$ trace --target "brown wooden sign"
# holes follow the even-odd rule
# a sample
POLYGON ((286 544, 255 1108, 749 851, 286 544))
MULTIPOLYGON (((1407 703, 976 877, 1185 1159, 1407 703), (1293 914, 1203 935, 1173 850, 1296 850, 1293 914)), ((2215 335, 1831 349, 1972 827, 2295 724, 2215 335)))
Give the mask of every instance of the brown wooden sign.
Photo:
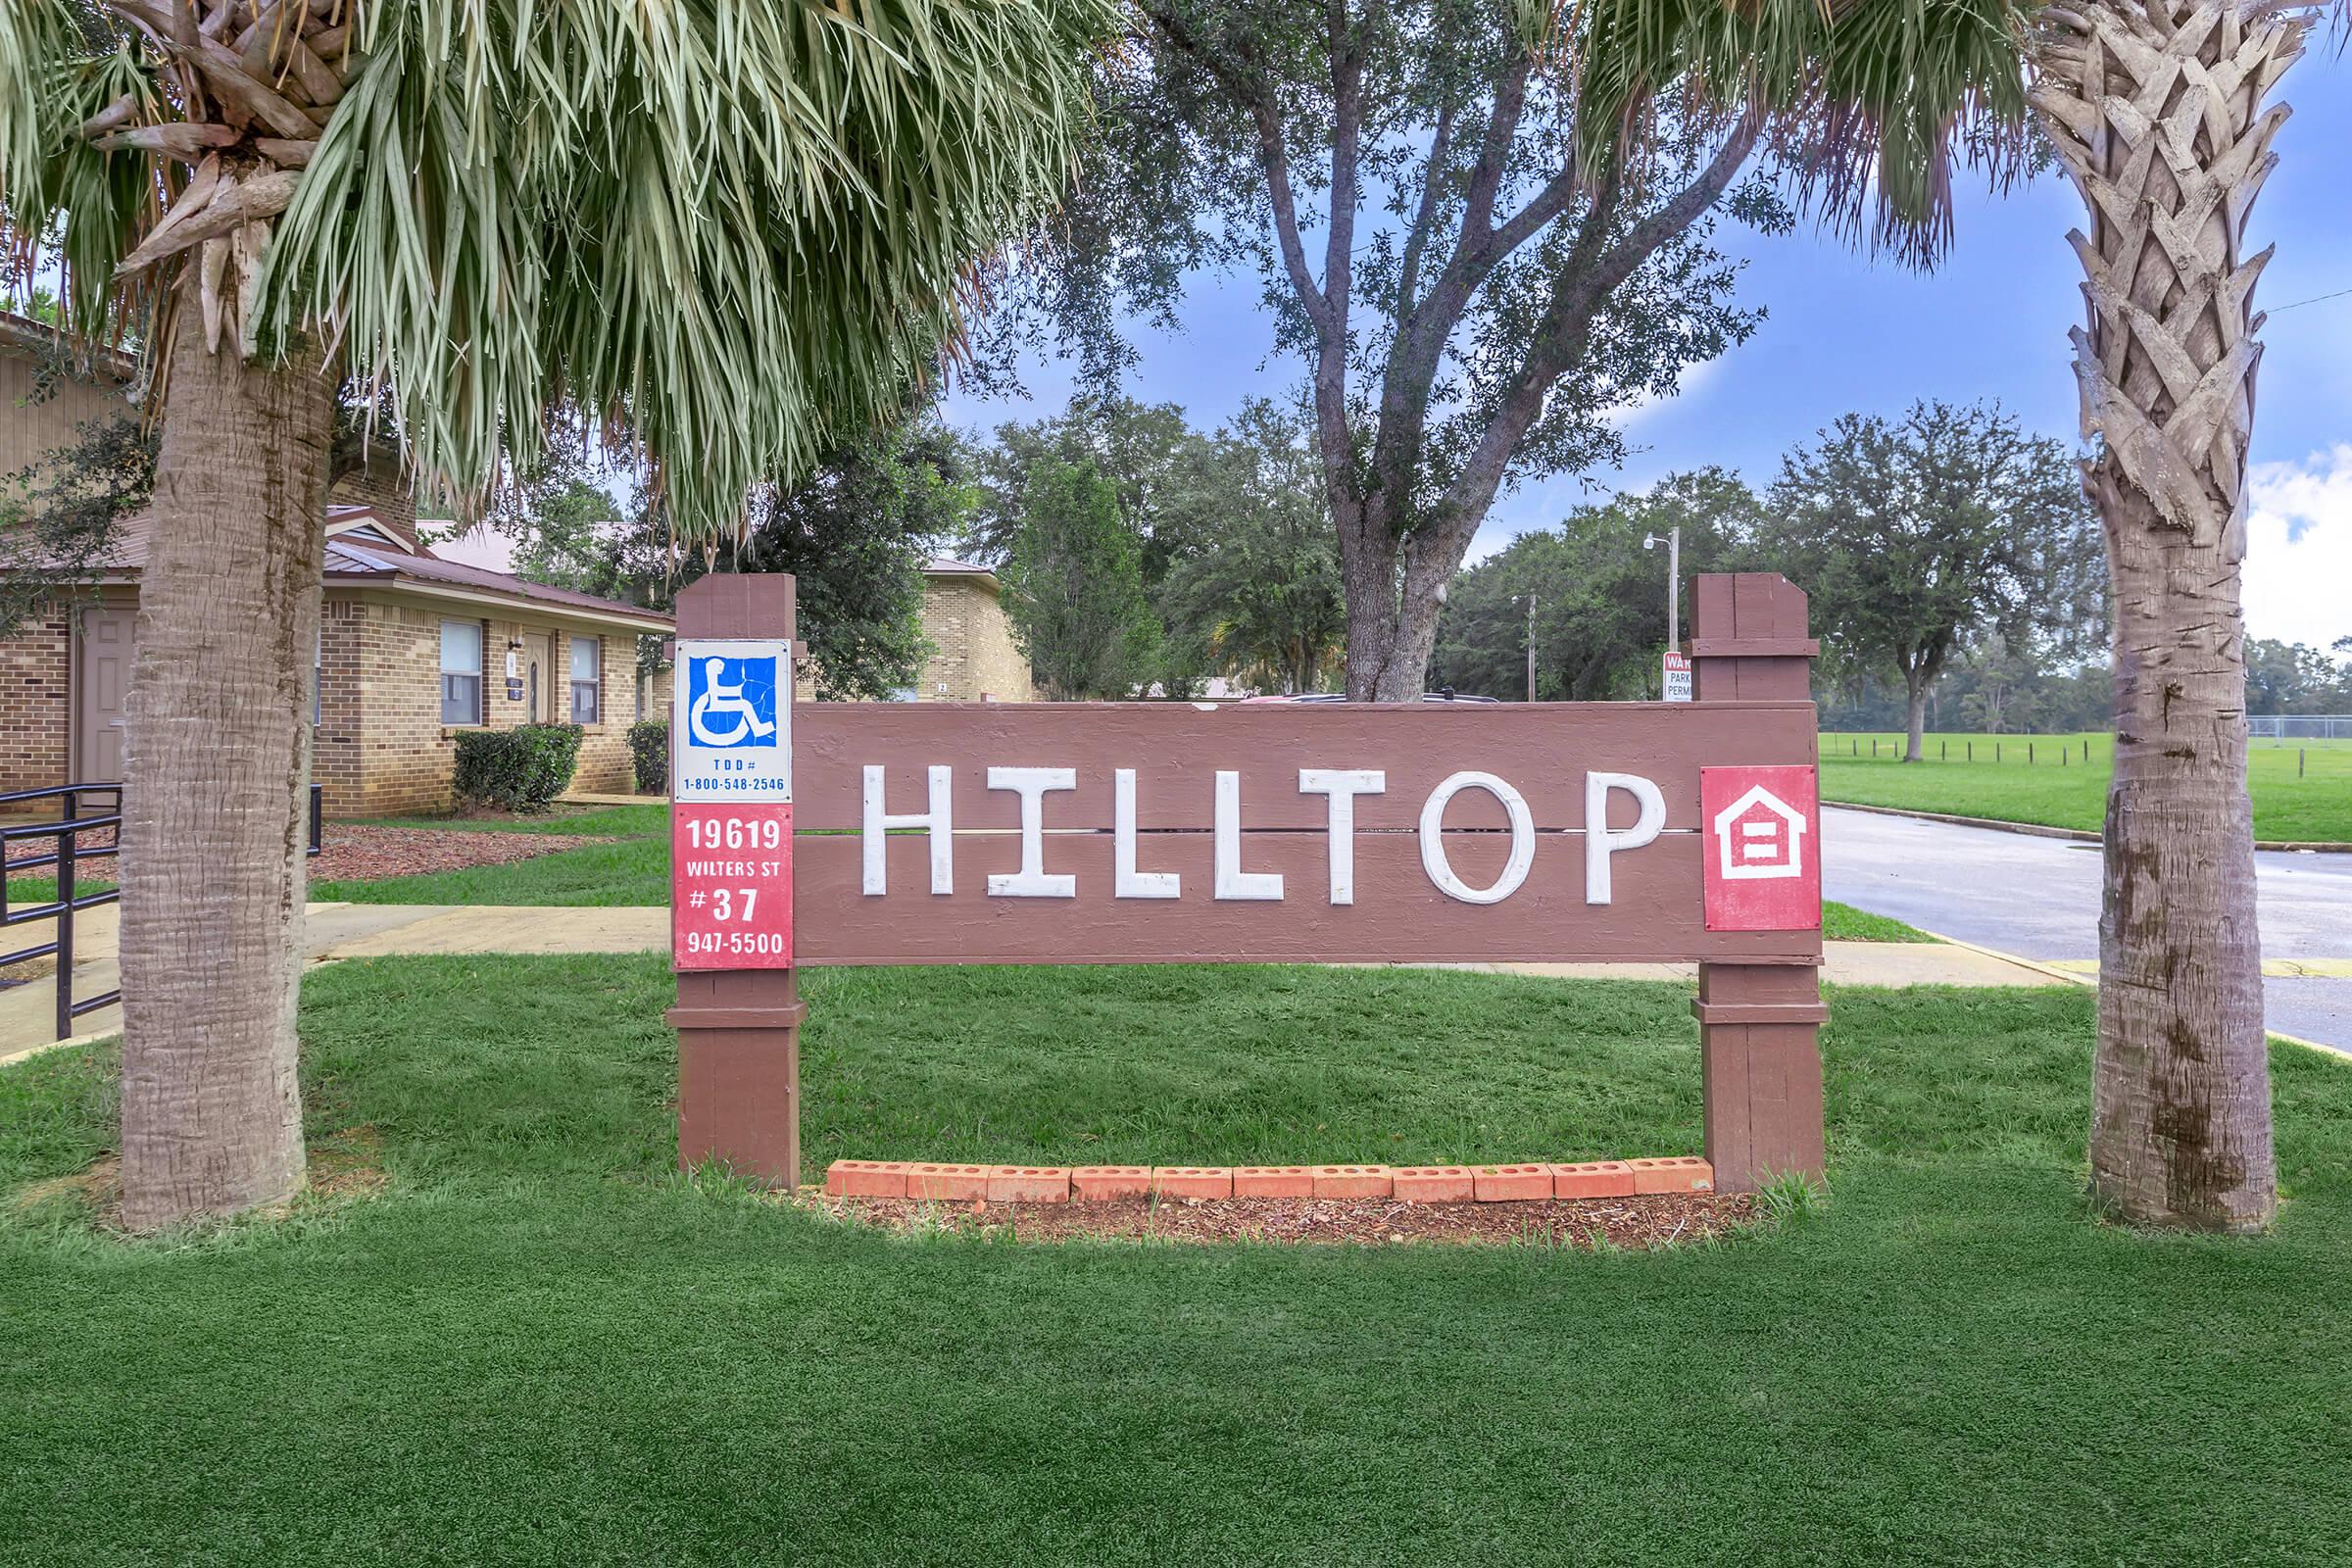
MULTIPOLYGON (((791 963, 850 964, 962 962, 1698 960, 1707 1150, 1726 1190, 1749 1190, 1777 1172, 1819 1173, 1822 1161, 1816 737, 1803 595, 1776 575, 1699 577, 1691 613, 1695 702, 1667 704, 1500 705, 809 705, 791 715, 791 963)), ((747 1174, 797 1183, 797 994, 791 969, 680 973, 681 1163, 722 1158, 747 1174)), ((680 638, 792 637, 790 578, 706 577, 680 597, 680 638)))
POLYGON ((799 960, 810 963, 1181 961, 1454 961, 1736 958, 1810 962, 1819 956, 1818 914, 1794 931, 1708 931, 1703 915, 1700 770, 1711 764, 1812 764, 1816 740, 1810 704, 1781 703, 1668 705, 810 705, 797 714, 795 776, 799 960))

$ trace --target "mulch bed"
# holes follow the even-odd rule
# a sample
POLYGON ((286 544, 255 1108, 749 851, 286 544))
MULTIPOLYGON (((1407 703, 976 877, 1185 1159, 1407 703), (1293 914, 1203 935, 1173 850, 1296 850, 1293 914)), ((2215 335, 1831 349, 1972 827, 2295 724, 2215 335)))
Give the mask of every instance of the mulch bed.
POLYGON ((975 1235, 1005 1234, 1024 1242, 1106 1238, 1200 1243, 1264 1242, 1286 1244, 1390 1245, 1413 1242, 1450 1244, 1535 1244, 1590 1250, 1598 1245, 1643 1250, 1722 1235, 1755 1219, 1751 1196, 1702 1193, 1617 1199, 1473 1203, 1424 1203, 1328 1199, 1137 1200, 1039 1204, 947 1203, 912 1200, 838 1198, 807 1190, 791 1200, 848 1221, 897 1232, 948 1228, 975 1235))
MULTIPOLYGON (((382 827, 329 823, 325 828, 322 853, 310 863, 312 882, 372 879, 509 863, 585 846, 615 842, 609 836, 382 827)), ((6 846, 10 863, 54 852, 54 839, 14 840, 6 846)), ((113 848, 114 828, 83 831, 76 839, 78 854, 113 848)), ((113 880, 111 858, 90 861, 82 870, 82 877, 113 880)))
MULTIPOLYGON (((10 863, 54 854, 59 846, 56 837, 34 837, 9 841, 6 845, 5 860, 10 863)), ((108 827, 81 831, 74 836, 77 855, 112 848, 115 840, 115 829, 108 827)))
POLYGON ((614 842, 608 836, 518 833, 328 824, 321 854, 311 862, 310 875, 312 882, 373 879, 510 863, 580 847, 614 842))

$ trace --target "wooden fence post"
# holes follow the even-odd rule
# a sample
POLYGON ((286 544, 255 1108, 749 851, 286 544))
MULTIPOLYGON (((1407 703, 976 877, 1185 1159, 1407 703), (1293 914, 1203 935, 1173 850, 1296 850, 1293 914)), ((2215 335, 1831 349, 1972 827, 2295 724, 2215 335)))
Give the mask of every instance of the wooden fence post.
MULTIPOLYGON (((789 968, 680 971, 677 977, 677 1004, 663 1016, 679 1033, 678 1152, 680 1169, 716 1161, 741 1176, 790 1188, 800 1181, 798 1032, 808 1010, 797 995, 797 974, 789 968)), ((712 573, 689 585, 677 598, 678 638, 794 639, 796 614, 795 580, 790 574, 712 573)), ((789 679, 776 696, 780 706, 791 702, 789 679)))
MULTIPOLYGON (((1723 1192, 1752 1192, 1774 1177, 1794 1172, 1818 1182, 1824 1170, 1823 1077, 1817 1032, 1828 1014, 1819 990, 1818 932, 1812 957, 1791 962, 1702 961, 1694 1009, 1700 1022, 1706 1152, 1723 1192)), ((1808 634, 1806 594, 1776 573, 1705 574, 1695 580, 1690 644, 1697 701, 1810 701, 1809 667, 1819 646, 1808 634)))

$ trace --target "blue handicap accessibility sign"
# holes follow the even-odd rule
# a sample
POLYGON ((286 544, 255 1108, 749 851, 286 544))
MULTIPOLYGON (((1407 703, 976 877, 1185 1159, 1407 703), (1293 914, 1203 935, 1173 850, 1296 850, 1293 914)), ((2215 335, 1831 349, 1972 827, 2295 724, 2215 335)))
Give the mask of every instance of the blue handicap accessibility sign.
POLYGON ((698 654, 691 657, 687 667, 688 683, 687 738, 692 746, 712 749, 778 747, 779 657, 729 657, 698 654))

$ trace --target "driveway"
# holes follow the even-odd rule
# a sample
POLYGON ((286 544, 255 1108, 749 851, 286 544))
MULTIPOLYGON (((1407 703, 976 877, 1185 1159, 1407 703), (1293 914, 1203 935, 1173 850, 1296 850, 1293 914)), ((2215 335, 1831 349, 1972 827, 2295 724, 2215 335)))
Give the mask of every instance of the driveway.
MULTIPOLYGON (((2097 959, 2101 878, 2100 849, 2089 844, 1823 807, 1824 896, 1955 938, 2044 961, 2078 964, 2097 959)), ((2262 853, 2256 855, 2267 1020, 2275 1031, 2352 1050, 2352 855, 2262 853), (2279 972, 2300 963, 2340 970, 2340 977, 2315 978, 2279 972)))

